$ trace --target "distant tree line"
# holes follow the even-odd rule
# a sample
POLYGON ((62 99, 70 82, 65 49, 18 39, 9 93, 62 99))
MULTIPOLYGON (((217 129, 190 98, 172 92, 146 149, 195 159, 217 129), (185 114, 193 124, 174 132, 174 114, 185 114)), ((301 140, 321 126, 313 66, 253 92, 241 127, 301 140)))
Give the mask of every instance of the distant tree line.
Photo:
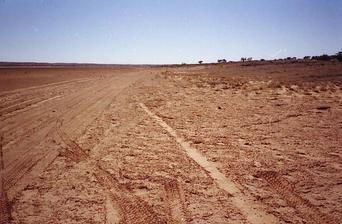
POLYGON ((254 59, 251 57, 247 57, 249 58, 243 57, 241 59, 242 62, 247 61, 251 61, 254 59))
MULTIPOLYGON (((342 51, 332 55, 325 54, 318 56, 305 56, 301 59, 306 60, 311 60, 330 61, 342 61, 342 51)), ((287 58, 283 58, 275 59, 275 61, 284 61, 282 60, 289 61, 296 61, 299 59, 295 57, 285 57, 287 58)), ((254 59, 251 57, 243 57, 239 60, 243 62, 247 61, 251 61, 254 59)), ((217 63, 227 63, 227 60, 225 59, 219 59, 218 58, 217 63)), ((197 63, 201 64, 204 62, 201 60, 197 63)), ((260 59, 260 61, 265 61, 265 59, 260 59)), ((182 63, 183 65, 186 63, 182 63)))
MULTIPOLYGON (((305 56, 301 59, 304 60, 311 60, 328 61, 342 61, 342 51, 341 51, 337 53, 332 55, 325 54, 318 56, 305 56)), ((274 59, 276 61, 294 61, 301 60, 300 58, 292 57, 288 57, 284 58, 274 59)), ((247 60, 245 58, 241 58, 241 61, 247 60)), ((265 61, 265 59, 261 59, 260 61, 265 61)))
POLYGON ((333 55, 324 54, 319 56, 312 56, 310 59, 310 56, 305 56, 304 59, 318 60, 325 61, 331 61, 335 60, 338 61, 342 61, 342 51, 339 52, 333 55))

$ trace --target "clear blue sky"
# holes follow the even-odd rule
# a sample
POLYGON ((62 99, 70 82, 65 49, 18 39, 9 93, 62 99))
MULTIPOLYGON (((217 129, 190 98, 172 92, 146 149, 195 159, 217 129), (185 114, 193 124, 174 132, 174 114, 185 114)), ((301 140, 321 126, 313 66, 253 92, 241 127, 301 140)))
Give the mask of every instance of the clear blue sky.
POLYGON ((219 58, 225 58, 229 60, 236 60, 242 57, 267 58, 294 56, 317 55, 325 53, 331 54, 342 50, 342 0, 206 0, 78 0, 0 0, 0 61, 27 61, 72 62, 121 63, 188 63, 203 60, 207 62, 215 61, 219 58))

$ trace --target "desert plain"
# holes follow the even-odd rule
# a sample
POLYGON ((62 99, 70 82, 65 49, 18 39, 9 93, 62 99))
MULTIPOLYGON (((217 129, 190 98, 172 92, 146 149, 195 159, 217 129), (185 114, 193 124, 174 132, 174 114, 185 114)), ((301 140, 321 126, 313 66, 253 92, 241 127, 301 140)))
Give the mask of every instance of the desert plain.
POLYGON ((342 223, 342 62, 298 61, 260 61, 214 64, 170 66, 25 66, 0 68, 1 200, 1 223, 8 223, 342 223))

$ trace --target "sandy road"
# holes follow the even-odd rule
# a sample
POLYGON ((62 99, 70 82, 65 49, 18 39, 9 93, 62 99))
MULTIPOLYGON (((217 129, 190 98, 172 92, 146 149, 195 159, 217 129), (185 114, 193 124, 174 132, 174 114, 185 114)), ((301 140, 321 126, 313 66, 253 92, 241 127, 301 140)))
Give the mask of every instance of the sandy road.
POLYGON ((58 149, 59 145, 56 141, 56 122, 58 119, 63 121, 65 128, 73 138, 77 138, 84 130, 113 100, 119 92, 136 81, 147 75, 137 72, 132 72, 123 74, 117 73, 100 76, 95 75, 89 78, 79 79, 63 82, 53 83, 36 87, 27 88, 11 91, 3 92, 0 99, 1 103, 0 131, 3 136, 3 146, 2 144, 4 165, 3 176, 4 188, 10 200, 45 169, 58 155, 58 149))
POLYGON ((13 223, 154 223, 176 223, 205 222, 215 213, 214 219, 220 223, 232 217, 239 223, 244 223, 246 219, 230 201, 229 193, 225 193, 216 186, 211 177, 178 146, 173 137, 166 133, 138 106, 140 91, 145 92, 145 86, 153 85, 151 71, 120 74, 115 74, 41 86, 41 88, 28 88, 8 92, 2 95, 3 109, 1 131, 4 135, 3 147, 4 151, 4 191, 12 205, 11 214, 13 223))
MULTIPOLYGON (((283 146, 282 152, 268 149, 273 142, 249 149, 251 143, 244 143, 241 133, 266 122, 277 125, 283 121, 286 128, 293 127, 299 123, 286 124, 294 119, 302 119, 309 110, 292 109, 288 115, 267 117, 246 116, 234 110, 244 111, 246 103, 257 111, 261 109, 253 104, 245 92, 254 94, 253 90, 238 89, 241 93, 232 88, 225 86, 219 91, 203 84, 216 82, 199 76, 187 76, 192 70, 181 73, 185 77, 179 77, 179 73, 168 74, 159 72, 152 74, 153 70, 146 69, 133 72, 112 72, 80 77, 70 80, 4 92, 0 95, 1 133, 5 136, 2 143, 3 155, 2 185, 4 196, 1 201, 2 221, 10 217, 11 223, 290 223, 335 223, 335 217, 339 217, 338 198, 334 191, 341 191, 338 179, 340 166, 335 151, 331 158, 321 153, 322 158, 328 159, 335 170, 322 170, 320 163, 311 163, 311 158, 301 157, 304 153, 308 155, 315 149, 315 156, 324 151, 312 147, 306 153, 304 145, 299 158, 297 152, 283 146), (287 176, 282 162, 295 161, 293 171, 311 176, 304 193, 293 185, 304 186, 302 178, 295 176, 287 176), (313 167, 320 166, 316 171, 331 175, 337 181, 325 186, 314 180, 322 177, 305 168, 306 163, 313 167), (328 194, 315 194, 322 187, 330 187, 328 194), (307 195, 314 195, 314 200, 308 199, 307 195), (324 201, 318 207, 317 200, 324 201), (332 216, 327 211, 336 212, 332 216), (198 86, 192 85, 198 81, 198 86)), ((261 94, 252 95, 266 100, 278 90, 270 86, 261 94)), ((277 95, 280 99, 278 105, 297 96, 277 95)), ((305 103, 316 103, 307 97, 312 95, 305 94, 300 97, 305 103)), ((260 133, 252 130, 251 135, 262 139, 265 129, 260 133)), ((325 104, 332 98, 330 93, 323 92, 321 96, 326 98, 325 104)), ((337 121, 340 117, 339 102, 335 103, 337 121)), ((326 122, 333 122, 334 114, 328 115, 326 122)), ((332 151, 339 142, 331 141, 332 151)), ((261 83, 248 82, 247 87, 257 85, 261 83)), ((228 85, 233 85, 235 80, 229 80, 228 85)), ((227 82, 219 79, 218 85, 227 82)), ((338 127, 331 125, 331 131, 338 127)), ((336 89, 334 94, 340 94, 336 89)))

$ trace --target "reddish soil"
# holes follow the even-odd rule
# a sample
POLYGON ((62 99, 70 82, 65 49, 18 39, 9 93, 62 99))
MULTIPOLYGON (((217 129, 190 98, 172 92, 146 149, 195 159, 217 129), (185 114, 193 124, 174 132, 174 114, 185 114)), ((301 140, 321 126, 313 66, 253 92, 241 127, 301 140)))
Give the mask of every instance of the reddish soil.
POLYGON ((1 208, 0 223, 338 223, 342 218, 342 63, 312 62, 285 63, 255 62, 192 66, 145 68, 14 68, 0 69, 0 133, 3 137, 0 150, 1 208))

